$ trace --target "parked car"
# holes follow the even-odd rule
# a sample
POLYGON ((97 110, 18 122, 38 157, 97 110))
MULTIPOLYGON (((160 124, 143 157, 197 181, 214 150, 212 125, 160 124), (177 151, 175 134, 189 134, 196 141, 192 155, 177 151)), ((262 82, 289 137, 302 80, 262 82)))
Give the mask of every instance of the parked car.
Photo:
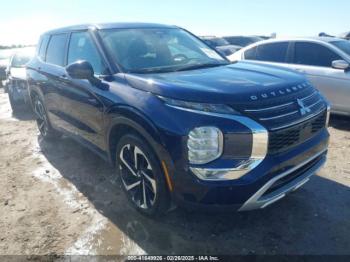
POLYGON ((8 94, 11 107, 14 112, 24 108, 23 105, 30 105, 30 101, 29 92, 27 85, 26 65, 34 55, 34 48, 24 48, 22 49, 18 49, 11 57, 9 61, 8 66, 6 70, 7 80, 7 85, 6 87, 8 94))
POLYGON ((225 40, 224 38, 218 37, 207 37, 203 36, 205 37, 200 37, 205 43, 214 48, 223 55, 226 56, 227 56, 231 55, 243 47, 240 46, 234 45, 232 45, 225 40))
POLYGON ((342 39, 336 38, 321 37, 317 38, 292 38, 280 40, 270 40, 254 44, 241 50, 228 58, 233 61, 245 59, 257 61, 261 63, 267 63, 294 69, 305 74, 312 83, 316 87, 326 96, 331 103, 333 113, 350 115, 350 56, 350 42, 342 39))
POLYGON ((232 45, 236 45, 238 46, 245 47, 256 42, 258 42, 264 40, 264 39, 258 36, 225 36, 224 39, 232 45))
POLYGON ((233 64, 195 36, 178 27, 155 24, 131 23, 112 23, 108 24, 73 26, 49 31, 41 36, 36 55, 27 66, 30 95, 41 135, 44 139, 57 138, 63 133, 75 139, 114 165, 123 189, 133 206, 143 214, 152 215, 160 214, 169 209, 171 203, 209 209, 244 210, 264 208, 303 185, 325 162, 329 136, 327 126, 329 114, 327 102, 302 74, 276 67, 243 62, 233 64))
POLYGON ((1 50, 0 51, 0 87, 4 86, 3 85, 3 81, 6 80, 6 69, 8 65, 9 61, 10 58, 13 51, 12 49, 3 49, 1 50))

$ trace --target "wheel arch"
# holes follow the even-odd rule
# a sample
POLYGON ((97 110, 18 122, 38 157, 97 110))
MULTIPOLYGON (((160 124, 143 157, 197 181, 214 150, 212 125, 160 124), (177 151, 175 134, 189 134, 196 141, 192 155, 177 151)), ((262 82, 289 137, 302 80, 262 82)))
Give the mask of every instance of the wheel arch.
POLYGON ((106 137, 106 144, 108 148, 108 157, 110 162, 114 167, 116 156, 116 147, 119 140, 123 135, 129 132, 135 133, 145 140, 154 151, 158 159, 164 172, 164 167, 162 167, 162 161, 164 161, 169 173, 172 174, 174 173, 174 165, 172 160, 168 152, 165 148, 165 144, 162 137, 161 133, 152 121, 146 117, 143 113, 138 111, 138 110, 128 106, 121 106, 112 109, 108 114, 109 125, 108 125, 106 137))

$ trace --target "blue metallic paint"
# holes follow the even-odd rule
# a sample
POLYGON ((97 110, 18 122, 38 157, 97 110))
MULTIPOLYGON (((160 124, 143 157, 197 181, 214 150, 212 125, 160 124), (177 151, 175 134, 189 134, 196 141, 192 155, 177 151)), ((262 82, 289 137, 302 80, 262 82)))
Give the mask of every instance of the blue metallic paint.
MULTIPOLYGON (((226 134, 252 134, 249 129, 237 121, 183 111, 167 106, 156 96, 159 95, 183 100, 209 103, 232 104, 236 101, 247 101, 251 95, 261 90, 267 92, 305 81, 304 77, 296 73, 271 66, 264 66, 241 62, 226 66, 180 72, 142 75, 118 73, 100 78, 106 89, 101 89, 87 80, 75 80, 70 78, 63 67, 47 64, 35 57, 27 67, 31 95, 38 94, 44 101, 53 127, 61 130, 87 146, 114 164, 114 154, 111 150, 111 131, 121 126, 128 126, 143 136, 153 148, 161 161, 163 160, 167 163, 174 186, 173 198, 182 203, 200 204, 216 206, 217 204, 238 206, 243 203, 268 180, 281 170, 292 166, 305 157, 327 147, 328 133, 325 129, 310 140, 278 156, 269 156, 256 168, 242 178, 232 181, 219 181, 215 182, 201 181, 190 172, 187 156, 187 135, 192 128, 204 125, 216 126, 226 134)), ((143 26, 155 27, 160 25, 122 24, 96 25, 91 31, 98 42, 98 28, 133 28, 143 26)), ((222 158, 207 164, 208 167, 225 167, 242 159, 222 158)), ((78 30, 85 30, 90 26, 80 26, 51 31, 50 33, 68 32, 78 30)), ((105 50, 100 50, 104 57, 108 56, 105 50)), ((226 141, 225 147, 235 146, 226 141)), ((103 45, 98 43, 98 48, 103 45)))

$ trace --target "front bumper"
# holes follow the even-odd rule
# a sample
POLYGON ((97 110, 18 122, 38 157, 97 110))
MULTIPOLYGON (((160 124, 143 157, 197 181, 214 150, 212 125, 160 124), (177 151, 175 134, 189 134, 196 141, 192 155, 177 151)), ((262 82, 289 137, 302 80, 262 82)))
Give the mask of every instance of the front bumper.
POLYGON ((265 184, 252 196, 243 204, 239 211, 244 211, 262 208, 264 208, 273 203, 283 198, 287 194, 296 190, 302 186, 309 181, 311 176, 315 174, 324 164, 326 161, 326 151, 323 151, 308 159, 296 166, 286 171, 275 177, 270 180, 265 184), (285 179, 289 182, 284 182, 285 179))
POLYGON ((230 181, 204 181, 197 179, 194 175, 189 173, 176 176, 182 178, 176 181, 175 186, 174 199, 180 206, 184 206, 208 210, 237 210, 241 211, 264 208, 273 203, 281 199, 289 193, 298 189, 310 179, 324 164, 326 160, 329 136, 328 132, 325 128, 324 130, 308 141, 284 153, 277 156, 267 156, 262 163, 246 175, 239 179, 230 181))

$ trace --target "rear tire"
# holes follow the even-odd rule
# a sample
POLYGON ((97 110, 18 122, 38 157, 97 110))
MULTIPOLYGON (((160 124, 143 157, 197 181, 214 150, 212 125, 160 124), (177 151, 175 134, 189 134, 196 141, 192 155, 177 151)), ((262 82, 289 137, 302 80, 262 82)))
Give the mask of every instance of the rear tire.
POLYGON ((148 216, 158 216, 163 214, 170 209, 170 196, 166 184, 164 174, 161 168, 160 163, 156 155, 150 146, 139 136, 135 134, 127 134, 122 137, 117 144, 116 153, 116 172, 120 179, 122 187, 132 205, 141 213, 148 216))
POLYGON ((41 135, 44 139, 56 139, 61 137, 61 133, 53 129, 48 118, 46 109, 43 102, 39 97, 37 94, 33 99, 33 110, 35 114, 36 118, 37 125, 41 135))

